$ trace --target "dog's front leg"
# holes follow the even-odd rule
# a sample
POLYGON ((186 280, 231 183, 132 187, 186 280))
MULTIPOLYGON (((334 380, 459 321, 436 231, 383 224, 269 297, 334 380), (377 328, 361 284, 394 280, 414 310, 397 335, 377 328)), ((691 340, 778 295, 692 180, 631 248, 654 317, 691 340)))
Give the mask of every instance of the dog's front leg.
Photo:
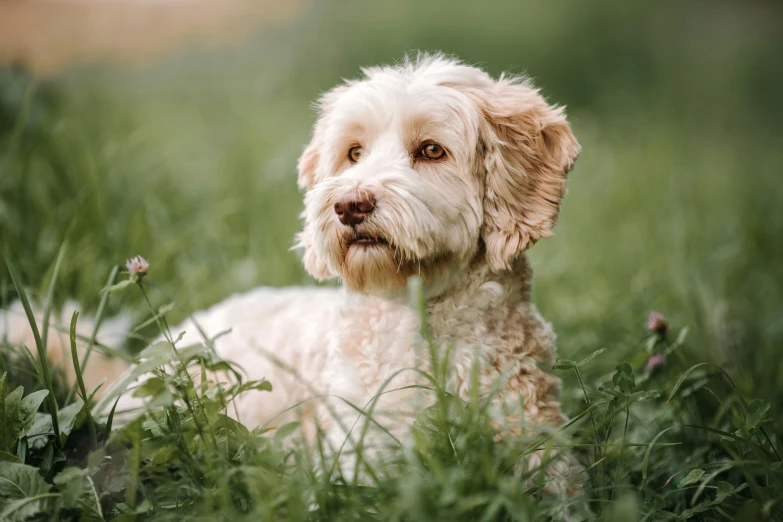
POLYGON ((542 492, 563 497, 572 497, 580 494, 583 487, 582 466, 568 448, 561 447, 558 430, 567 420, 561 411, 559 399, 560 380, 542 369, 533 361, 527 361, 520 370, 508 380, 498 400, 507 411, 503 425, 498 432, 497 441, 509 436, 518 436, 524 433, 530 437, 535 446, 532 452, 528 453, 524 463, 518 466, 518 471, 527 477, 527 485, 531 487, 539 486, 542 492), (520 418, 519 407, 520 399, 522 404, 522 414, 520 418))
POLYGON ((527 354, 495 353, 490 350, 463 349, 455 351, 453 365, 457 394, 464 400, 471 400, 471 373, 478 370, 478 388, 480 397, 493 397, 490 408, 497 441, 523 437, 525 441, 520 440, 523 456, 515 471, 525 478, 525 487, 539 489, 544 493, 567 497, 578 495, 582 489, 582 467, 569 450, 562 448, 558 430, 567 420, 561 411, 559 399, 560 380, 541 368, 538 362, 527 354))

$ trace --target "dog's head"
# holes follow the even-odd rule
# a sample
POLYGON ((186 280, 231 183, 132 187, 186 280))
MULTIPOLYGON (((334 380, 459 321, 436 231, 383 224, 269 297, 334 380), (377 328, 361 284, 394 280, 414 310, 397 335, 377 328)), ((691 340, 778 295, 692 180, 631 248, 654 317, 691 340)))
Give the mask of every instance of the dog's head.
POLYGON ((304 231, 298 237, 307 270, 318 279, 340 277, 348 289, 385 296, 403 289, 409 276, 421 275, 432 294, 442 292, 478 257, 494 271, 507 270, 515 258, 540 238, 550 236, 565 192, 566 175, 581 150, 569 127, 562 109, 548 104, 528 80, 502 77, 496 81, 483 71, 440 56, 428 56, 397 66, 365 69, 363 80, 350 81, 326 93, 319 102, 320 113, 311 142, 299 160, 299 185, 305 189, 304 231))

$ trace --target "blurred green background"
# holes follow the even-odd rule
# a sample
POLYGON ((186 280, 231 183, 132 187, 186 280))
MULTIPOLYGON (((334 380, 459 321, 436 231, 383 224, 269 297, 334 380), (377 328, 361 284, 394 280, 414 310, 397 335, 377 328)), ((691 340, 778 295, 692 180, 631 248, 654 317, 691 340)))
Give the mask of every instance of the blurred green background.
MULTIPOLYGON (((57 300, 75 297, 87 310, 95 310, 110 267, 140 253, 152 263, 149 279, 161 288, 158 303, 172 295, 179 306, 171 319, 258 285, 312 284, 291 247, 302 204, 295 180, 295 160, 307 141, 314 116, 310 105, 320 93, 368 65, 392 62, 415 50, 443 51, 498 74, 503 71, 530 74, 551 101, 565 105, 584 152, 573 171, 556 235, 531 249, 536 303, 558 332, 561 356, 575 359, 605 345, 610 352, 600 359, 608 369, 624 357, 643 362, 646 312, 660 309, 675 327, 690 326, 689 350, 679 364, 706 360, 728 365, 746 392, 770 400, 779 412, 783 402, 778 385, 783 379, 783 150, 779 126, 783 118, 783 5, 768 0, 630 2, 565 0, 549 2, 398 1, 394 2, 318 1, 289 23, 266 25, 240 43, 219 49, 190 46, 139 68, 107 64, 81 65, 41 79, 14 65, 0 68, 0 246, 16 260, 26 281, 42 301, 58 249, 68 232, 69 246, 58 284, 57 300)), ((111 300, 113 311, 138 307, 131 297, 120 296, 111 300)), ((3 302, 14 299, 7 274, 0 275, 3 302)))

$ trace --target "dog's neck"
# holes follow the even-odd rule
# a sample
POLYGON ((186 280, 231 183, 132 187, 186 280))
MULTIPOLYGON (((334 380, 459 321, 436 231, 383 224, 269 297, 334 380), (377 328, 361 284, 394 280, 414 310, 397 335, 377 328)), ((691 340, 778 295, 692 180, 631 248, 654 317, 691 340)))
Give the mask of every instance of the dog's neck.
MULTIPOLYGON (((513 263, 510 269, 499 272, 490 271, 482 253, 478 253, 472 262, 448 284, 446 290, 427 298, 426 307, 430 328, 436 339, 446 343, 455 340, 481 343, 489 330, 495 331, 511 318, 520 306, 530 302, 532 270, 526 254, 520 255, 513 263)), ((382 300, 409 313, 411 312, 408 296, 404 292, 388 296, 374 296, 349 292, 345 294, 349 300, 352 315, 357 307, 363 309, 367 307, 367 300, 382 300)))
POLYGON ((433 332, 437 337, 449 336, 448 332, 451 327, 457 325, 467 326, 472 325, 480 330, 494 317, 506 315, 521 304, 529 302, 531 297, 531 286, 532 270, 526 254, 522 254, 514 262, 511 269, 500 272, 491 271, 482 256, 477 257, 461 277, 444 292, 427 300, 427 308, 433 332))

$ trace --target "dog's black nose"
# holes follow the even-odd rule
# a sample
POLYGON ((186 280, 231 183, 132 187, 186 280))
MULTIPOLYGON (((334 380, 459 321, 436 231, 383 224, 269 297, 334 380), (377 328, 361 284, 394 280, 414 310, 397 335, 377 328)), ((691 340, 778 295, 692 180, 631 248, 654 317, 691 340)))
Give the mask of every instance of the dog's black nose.
POLYGON ((334 205, 334 210, 343 225, 352 226, 359 224, 370 214, 375 210, 376 199, 370 192, 357 190, 349 193, 341 197, 334 205))

